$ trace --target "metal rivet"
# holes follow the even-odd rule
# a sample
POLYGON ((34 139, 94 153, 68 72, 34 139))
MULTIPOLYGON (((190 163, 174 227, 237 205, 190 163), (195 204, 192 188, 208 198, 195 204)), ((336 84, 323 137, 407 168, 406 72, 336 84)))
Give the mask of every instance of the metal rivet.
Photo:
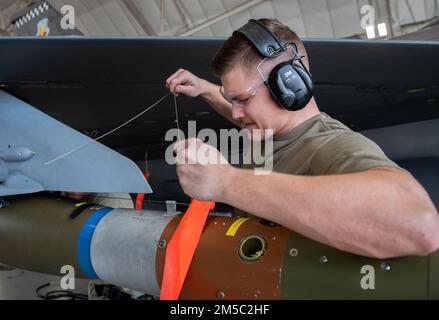
POLYGON ((328 258, 326 256, 322 256, 321 258, 320 256, 320 262, 323 263, 327 263, 328 262, 328 258))
POLYGON ((385 262, 381 264, 381 268, 383 271, 387 271, 386 272, 391 270, 391 265, 389 263, 385 262))
POLYGON ((162 239, 159 241, 158 247, 161 248, 165 248, 167 244, 166 240, 162 239))
POLYGON ((295 257, 298 255, 298 250, 295 248, 291 248, 289 252, 290 256, 295 257))
POLYGON ((222 291, 218 291, 217 294, 217 298, 220 299, 224 299, 225 297, 225 293, 222 291))

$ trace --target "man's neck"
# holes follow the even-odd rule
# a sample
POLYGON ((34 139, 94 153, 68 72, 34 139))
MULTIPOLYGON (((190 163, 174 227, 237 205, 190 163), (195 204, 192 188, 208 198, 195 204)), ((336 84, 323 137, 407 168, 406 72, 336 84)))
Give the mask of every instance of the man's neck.
POLYGON ((313 117, 320 114, 320 111, 318 107, 314 98, 312 98, 308 104, 302 109, 298 111, 287 111, 288 116, 286 120, 279 130, 275 135, 283 134, 292 130, 304 122, 313 117))

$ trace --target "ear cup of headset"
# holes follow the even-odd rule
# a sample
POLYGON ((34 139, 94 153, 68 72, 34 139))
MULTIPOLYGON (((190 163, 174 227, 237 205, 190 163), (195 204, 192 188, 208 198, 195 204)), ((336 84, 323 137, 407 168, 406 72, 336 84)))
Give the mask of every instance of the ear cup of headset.
POLYGON ((268 86, 272 95, 277 102, 288 110, 296 111, 305 107, 312 97, 313 84, 310 75, 301 66, 293 65, 293 61, 289 60, 281 63, 274 67, 269 76, 268 81, 268 86))

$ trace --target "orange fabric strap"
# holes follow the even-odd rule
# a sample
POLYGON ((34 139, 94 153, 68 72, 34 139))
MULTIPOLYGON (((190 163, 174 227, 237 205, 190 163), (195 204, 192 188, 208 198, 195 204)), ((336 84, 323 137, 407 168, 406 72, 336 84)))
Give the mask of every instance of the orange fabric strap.
MULTIPOLYGON (((135 205, 135 209, 137 210, 141 210, 143 206, 143 202, 145 194, 143 193, 138 193, 136 197, 135 205)), ((150 177, 150 173, 149 172, 145 172, 144 175, 144 176, 147 181, 150 177)))
POLYGON ((174 300, 178 299, 185 279, 204 227, 209 211, 215 208, 215 203, 212 201, 200 201, 193 198, 188 209, 182 218, 167 247, 166 252, 160 299, 163 300, 174 300))

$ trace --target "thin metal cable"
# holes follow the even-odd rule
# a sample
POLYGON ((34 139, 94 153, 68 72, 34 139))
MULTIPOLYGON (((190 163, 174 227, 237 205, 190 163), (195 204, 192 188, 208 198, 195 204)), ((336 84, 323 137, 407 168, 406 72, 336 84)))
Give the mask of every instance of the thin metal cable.
POLYGON ((181 141, 180 130, 178 115, 177 98, 175 94, 174 97, 174 106, 175 110, 176 122, 178 133, 178 141, 181 141))
POLYGON ((49 161, 44 164, 44 166, 51 164, 75 152, 94 142, 99 140, 104 137, 118 130, 129 123, 133 121, 154 107, 158 104, 170 94, 171 93, 168 93, 158 100, 153 104, 141 112, 137 115, 112 130, 102 135, 97 138, 77 147, 72 150, 49 161))

